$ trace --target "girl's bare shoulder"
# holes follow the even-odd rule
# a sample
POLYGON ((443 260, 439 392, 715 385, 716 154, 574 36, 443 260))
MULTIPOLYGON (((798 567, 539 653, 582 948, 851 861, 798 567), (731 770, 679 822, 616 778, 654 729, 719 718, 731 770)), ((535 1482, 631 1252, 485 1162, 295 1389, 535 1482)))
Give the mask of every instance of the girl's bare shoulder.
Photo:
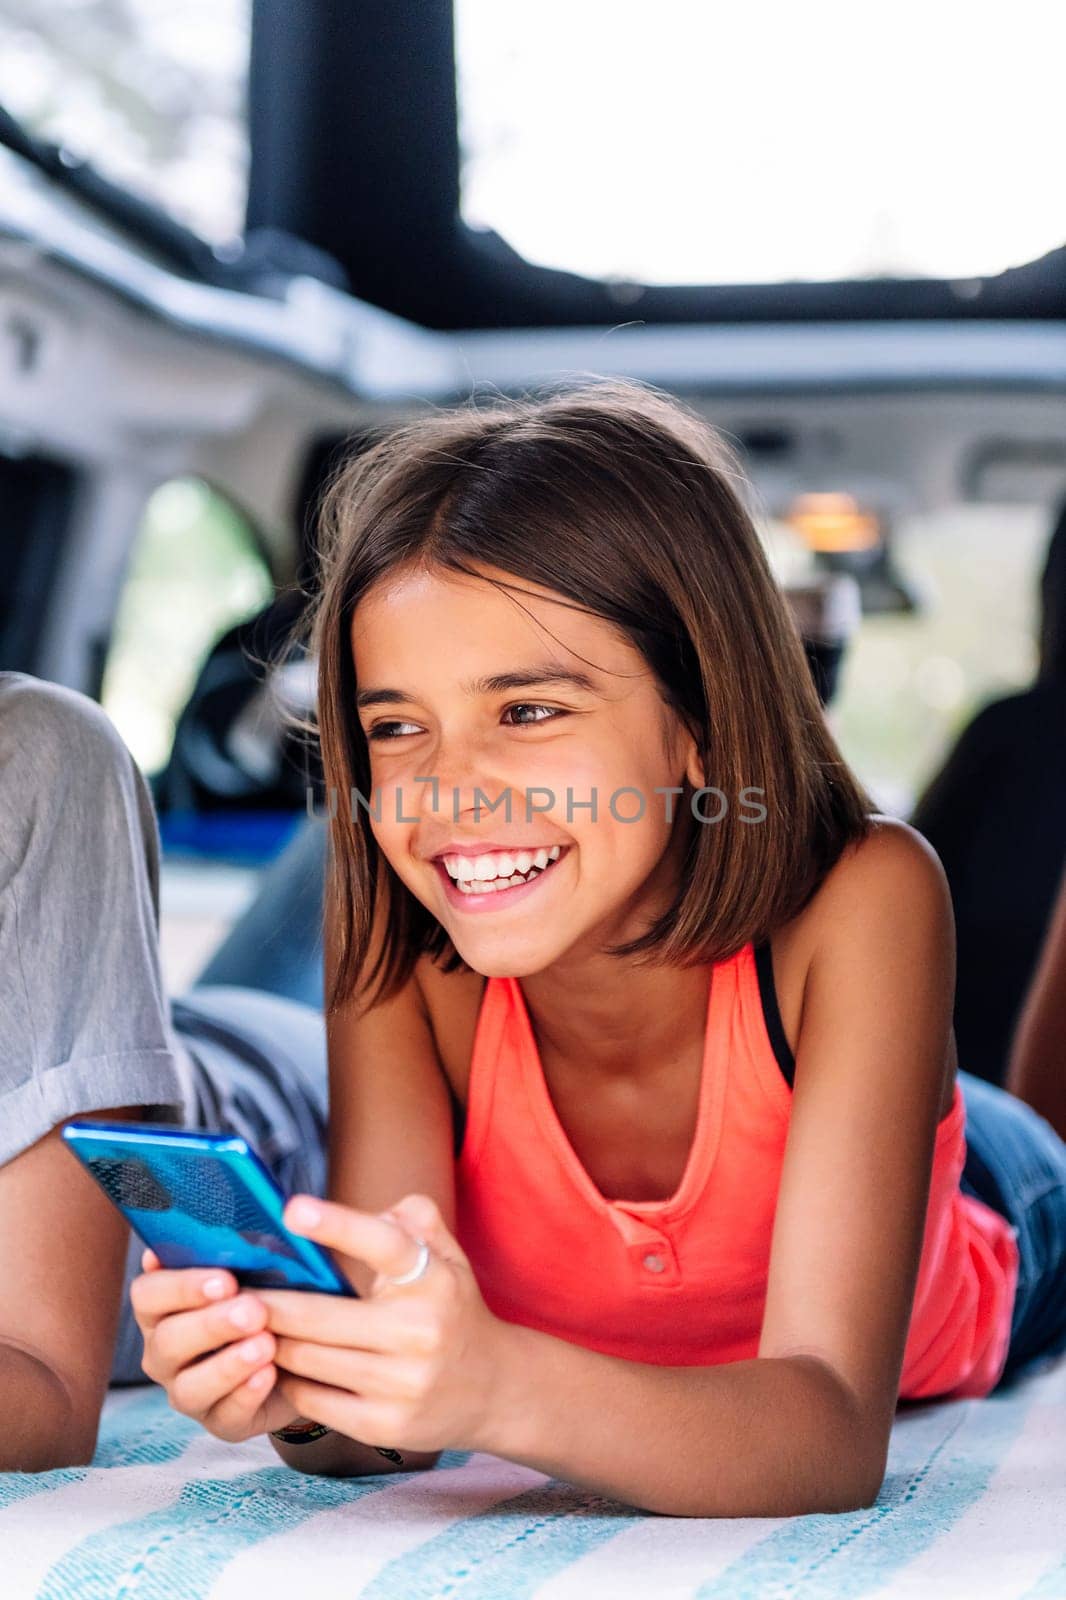
POLYGON ((902 819, 876 813, 871 816, 872 827, 868 835, 848 846, 828 874, 807 908, 813 927, 844 914, 850 905, 858 913, 876 915, 881 908, 889 911, 904 899, 917 900, 924 904, 950 898, 943 867, 933 846, 915 828, 902 819))
POLYGON ((848 845, 827 873, 813 896, 787 927, 792 944, 805 947, 812 956, 818 945, 837 933, 843 923, 864 916, 886 915, 908 900, 927 903, 948 897, 946 877, 936 851, 916 829, 901 819, 874 812, 871 816, 871 832, 848 845))
MULTIPOLYGON (((866 919, 882 919, 888 932, 920 918, 934 934, 954 943, 954 926, 950 892, 940 859, 928 841, 906 821, 878 813, 873 815, 870 834, 847 847, 802 911, 773 938, 774 961, 782 1023, 794 1052, 801 1028, 805 989, 814 961, 820 958, 830 963, 866 919)), ((948 1045, 941 1113, 950 1107, 957 1063, 953 1030, 948 1045)))
POLYGON ((808 975, 820 950, 828 950, 855 916, 897 915, 902 908, 949 897, 943 870, 933 847, 907 822, 877 813, 869 835, 847 847, 804 907, 787 923, 774 930, 770 943, 775 987, 783 1029, 794 1054, 799 1040, 808 975))

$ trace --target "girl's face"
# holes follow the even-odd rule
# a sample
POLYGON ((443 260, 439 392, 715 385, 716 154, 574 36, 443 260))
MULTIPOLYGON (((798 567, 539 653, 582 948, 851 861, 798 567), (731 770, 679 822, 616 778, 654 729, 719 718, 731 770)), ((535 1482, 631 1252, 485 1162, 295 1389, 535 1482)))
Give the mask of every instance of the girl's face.
POLYGON ((688 815, 678 792, 683 782, 703 784, 694 742, 661 697, 656 679, 638 650, 601 619, 579 612, 553 592, 486 568, 485 573, 521 588, 514 597, 481 578, 417 567, 394 573, 374 587, 355 608, 351 636, 361 722, 368 742, 373 793, 382 814, 370 822, 376 841, 396 875, 441 923, 466 964, 484 975, 526 976, 638 934, 672 899, 688 815))

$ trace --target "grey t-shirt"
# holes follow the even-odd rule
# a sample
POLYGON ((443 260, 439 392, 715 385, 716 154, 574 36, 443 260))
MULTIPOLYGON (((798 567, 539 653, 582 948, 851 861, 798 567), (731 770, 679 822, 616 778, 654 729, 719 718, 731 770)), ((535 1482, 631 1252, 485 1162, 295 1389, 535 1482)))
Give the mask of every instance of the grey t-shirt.
POLYGON ((69 1116, 126 1105, 144 1107, 151 1120, 191 1121, 196 1101, 193 1063, 174 1030, 161 975, 158 946, 159 833, 151 797, 139 768, 104 710, 87 696, 26 674, 0 671, 0 1163, 8 1161, 69 1116))

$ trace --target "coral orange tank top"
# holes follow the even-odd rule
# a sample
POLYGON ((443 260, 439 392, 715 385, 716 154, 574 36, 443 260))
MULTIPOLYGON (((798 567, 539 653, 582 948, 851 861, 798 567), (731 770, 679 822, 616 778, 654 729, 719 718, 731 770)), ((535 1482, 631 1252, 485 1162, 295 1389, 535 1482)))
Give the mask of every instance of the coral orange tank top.
MULTIPOLYGON (((771 992, 765 1002, 769 947, 748 945, 712 969, 696 1133, 680 1186, 667 1200, 635 1201, 604 1198, 580 1162, 554 1110, 518 979, 490 977, 482 996, 470 1070, 465 1133, 456 1166, 457 1238, 470 1259, 486 1302, 496 1315, 620 1358, 667 1365, 710 1364, 756 1358, 765 1303, 774 1213, 790 1115, 791 1091, 778 1061, 787 1047, 771 992)), ((958 1083, 951 1108, 938 1125, 922 1255, 899 1390, 901 1398, 982 1396, 994 1387, 1006 1360, 1019 1263, 1014 1231, 1002 1216, 958 1188, 965 1155, 965 1106, 958 1083)))

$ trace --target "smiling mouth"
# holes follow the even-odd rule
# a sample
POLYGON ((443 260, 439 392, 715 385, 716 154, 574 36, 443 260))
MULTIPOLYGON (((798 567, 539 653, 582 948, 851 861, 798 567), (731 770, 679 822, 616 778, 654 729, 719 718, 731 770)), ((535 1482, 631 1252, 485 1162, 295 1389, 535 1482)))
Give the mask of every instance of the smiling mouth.
POLYGON ((498 867, 494 876, 485 878, 465 876, 471 868, 469 858, 453 857, 438 858, 435 864, 446 877, 451 889, 466 895, 486 895, 522 886, 549 871, 569 852, 569 846, 557 846, 530 852, 517 852, 511 863, 513 870, 501 872, 498 867))

